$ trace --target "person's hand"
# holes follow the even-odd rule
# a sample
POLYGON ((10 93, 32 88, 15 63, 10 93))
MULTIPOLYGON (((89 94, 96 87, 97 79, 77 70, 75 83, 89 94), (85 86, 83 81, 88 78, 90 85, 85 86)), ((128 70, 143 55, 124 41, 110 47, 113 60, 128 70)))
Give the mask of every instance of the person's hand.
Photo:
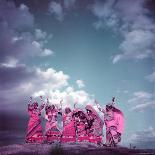
POLYGON ((115 97, 112 97, 112 102, 116 101, 115 100, 115 97))
POLYGON ((94 101, 96 104, 97 106, 98 102, 95 98, 95 101, 94 101))
POLYGON ((61 99, 60 102, 61 106, 63 102, 63 99, 61 99))
POLYGON ((78 102, 76 101, 74 104, 74 107, 75 109, 78 102))

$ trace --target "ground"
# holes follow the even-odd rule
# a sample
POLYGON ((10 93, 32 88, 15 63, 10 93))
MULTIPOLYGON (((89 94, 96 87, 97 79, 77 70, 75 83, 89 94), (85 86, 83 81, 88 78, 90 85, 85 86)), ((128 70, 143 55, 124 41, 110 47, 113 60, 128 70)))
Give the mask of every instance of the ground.
POLYGON ((129 155, 140 154, 155 155, 155 150, 134 149, 130 149, 122 147, 113 148, 101 147, 97 147, 97 146, 85 143, 81 143, 83 144, 62 144, 64 145, 52 144, 16 144, 5 146, 0 147, 0 155, 129 155))

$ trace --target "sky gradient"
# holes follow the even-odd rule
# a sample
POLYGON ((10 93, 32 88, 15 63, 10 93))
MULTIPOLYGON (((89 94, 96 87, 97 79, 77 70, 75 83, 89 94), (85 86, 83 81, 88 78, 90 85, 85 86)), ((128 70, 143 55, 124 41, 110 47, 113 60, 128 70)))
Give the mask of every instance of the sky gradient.
POLYGON ((9 134, 13 136, 17 134, 20 138, 26 131, 26 123, 18 130, 21 132, 15 132, 16 124, 12 125, 12 130, 9 126, 10 120, 15 121, 17 117, 20 121, 19 127, 22 126, 22 119, 26 120, 27 116, 27 103, 31 95, 37 100, 40 95, 48 96, 51 103, 57 103, 62 99, 64 100, 63 107, 70 105, 73 108, 73 102, 78 101, 78 106, 84 108, 87 103, 93 104, 93 100, 96 98, 103 107, 111 100, 112 96, 115 96, 117 105, 124 113, 125 117, 125 131, 121 144, 128 147, 130 142, 138 147, 152 148, 155 147, 155 95, 154 91, 155 81, 155 68, 154 64, 155 54, 155 15, 154 17, 155 3, 151 0, 89 0, 46 0, 42 1, 36 0, 1 0, 0 5, 0 93, 1 102, 0 107, 0 121, 4 123, 0 128, 0 134, 4 136, 9 134), (3 115, 6 118, 4 122, 3 115))

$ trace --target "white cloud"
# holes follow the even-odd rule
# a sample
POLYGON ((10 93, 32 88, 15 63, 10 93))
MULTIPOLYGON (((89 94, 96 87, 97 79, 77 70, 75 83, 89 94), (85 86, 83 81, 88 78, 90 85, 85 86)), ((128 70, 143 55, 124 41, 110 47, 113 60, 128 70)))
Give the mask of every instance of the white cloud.
POLYGON ((49 11, 50 13, 55 15, 56 19, 60 21, 63 21, 64 16, 63 9, 60 3, 56 2, 51 2, 49 7, 49 11))
POLYGON ((36 74, 38 77, 38 82, 40 82, 40 84, 42 87, 42 88, 51 90, 56 89, 58 89, 64 87, 68 85, 68 82, 69 76, 63 73, 63 71, 58 71, 58 72, 52 68, 49 68, 45 70, 46 71, 39 69, 41 68, 37 68, 36 73, 36 74))
POLYGON ((35 29, 35 36, 37 40, 44 39, 46 38, 47 34, 48 33, 44 32, 40 29, 35 29))
POLYGON ((132 104, 132 106, 131 110, 140 111, 142 112, 143 111, 150 108, 155 108, 155 100, 153 98, 153 94, 147 92, 141 91, 137 92, 136 91, 133 95, 133 98, 132 98, 128 100, 128 103, 132 104))
POLYGON ((155 41, 155 28, 154 24, 155 24, 151 18, 151 17, 146 16, 149 11, 145 8, 144 9, 144 4, 145 0, 135 0, 134 2, 130 1, 118 0, 119 1, 113 0, 105 0, 105 1, 101 3, 100 1, 95 1, 94 5, 92 5, 91 10, 93 13, 98 19, 98 21, 93 24, 97 29, 104 28, 111 28, 115 33, 117 32, 122 35, 121 36, 123 39, 119 46, 119 53, 113 57, 113 64, 117 63, 118 61, 123 60, 131 59, 140 60, 151 57, 154 57, 154 53, 155 47, 154 43, 155 41))
POLYGON ((150 57, 153 52, 152 46, 154 41, 155 41, 155 37, 153 33, 150 31, 139 29, 135 29, 137 30, 132 30, 131 32, 127 32, 124 36, 124 41, 119 45, 120 50, 124 53, 116 55, 113 60, 113 61, 117 59, 115 58, 119 58, 117 61, 121 59, 131 59, 129 58, 136 59, 143 59, 149 57, 150 57))
POLYGON ((40 56, 44 56, 42 57, 53 55, 54 53, 52 50, 48 49, 44 49, 44 50, 40 55, 40 56))
POLYGON ((113 59, 113 64, 117 63, 117 62, 123 58, 124 57, 120 54, 116 55, 113 59))
POLYGON ((64 7, 67 9, 69 9, 73 7, 76 1, 77 0, 65 0, 64 3, 64 7))
POLYGON ((148 148, 152 149, 155 148, 155 129, 151 126, 147 128, 147 129, 135 132, 134 134, 133 132, 129 140, 131 144, 136 146, 140 148, 148 148))
POLYGON ((13 1, 7 1, 3 0, 1 1, 0 2, 0 17, 2 20, 0 23, 1 34, 0 35, 1 44, 0 45, 1 52, 0 63, 5 63, 10 59, 17 59, 20 61, 29 57, 37 56, 41 55, 46 56, 52 55, 54 53, 53 52, 45 47, 45 42, 46 44, 51 35, 48 35, 40 29, 35 29, 34 18, 34 16, 29 12, 29 8, 24 4, 22 4, 18 7, 16 7, 13 1), (28 31, 31 29, 33 31, 28 31))
MULTIPOLYGON (((72 88, 71 90, 69 86, 70 91, 68 93, 68 87, 63 90, 61 92, 59 89, 52 91, 52 90, 47 92, 45 91, 43 92, 46 92, 47 96, 48 96, 51 104, 53 103, 55 104, 59 104, 62 99, 63 99, 63 107, 70 106, 73 108, 74 103, 76 102, 78 103, 77 106, 78 107, 86 105, 89 101, 90 100, 89 98, 89 94, 87 93, 83 90, 75 90, 72 88)), ((39 94, 38 95, 39 97, 39 94)))
POLYGON ((62 21, 64 20, 64 16, 69 13, 67 12, 75 6, 75 4, 76 0, 64 0, 62 5, 62 3, 52 1, 49 5, 49 9, 48 9, 50 14, 53 14, 57 20, 62 21))
POLYGON ((83 81, 81 80, 77 80, 76 83, 77 84, 79 88, 81 88, 85 87, 85 85, 83 81))
POLYGON ((27 6, 25 4, 21 4, 19 8, 21 10, 27 10, 25 11, 29 10, 27 6))
POLYGON ((18 64, 18 60, 14 58, 10 58, 6 61, 8 62, 1 63, 0 65, 6 67, 17 67, 18 64))
POLYGON ((155 82, 155 70, 153 73, 145 77, 151 82, 155 82))

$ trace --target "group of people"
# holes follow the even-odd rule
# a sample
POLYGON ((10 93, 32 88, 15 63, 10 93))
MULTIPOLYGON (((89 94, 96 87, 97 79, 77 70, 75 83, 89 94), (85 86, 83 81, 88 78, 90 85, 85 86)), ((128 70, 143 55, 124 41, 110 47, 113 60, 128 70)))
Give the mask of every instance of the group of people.
POLYGON ((60 101, 60 107, 53 104, 49 104, 49 100, 45 103, 41 97, 41 103, 40 107, 36 101, 32 103, 32 97, 30 100, 28 107, 28 111, 30 118, 28 124, 28 131, 26 137, 26 143, 51 143, 58 142, 62 143, 87 142, 93 143, 99 145, 103 145, 103 126, 105 123, 106 129, 106 146, 116 146, 121 140, 121 136, 123 132, 124 128, 124 118, 123 113, 119 109, 115 107, 115 101, 114 103, 115 98, 112 99, 112 102, 106 105, 105 109, 101 108, 101 107, 97 101, 95 101, 98 109, 102 112, 104 116, 104 120, 101 119, 97 111, 93 107, 92 105, 88 105, 85 107, 85 111, 79 108, 76 108, 76 104, 74 104, 74 108, 72 111, 70 107, 66 107, 63 111, 62 106, 62 101, 60 101), (44 135, 43 132, 41 122, 41 111, 45 108, 45 118, 46 120, 45 131, 44 135), (63 117, 62 118, 63 127, 60 131, 58 120, 58 115, 63 117))

